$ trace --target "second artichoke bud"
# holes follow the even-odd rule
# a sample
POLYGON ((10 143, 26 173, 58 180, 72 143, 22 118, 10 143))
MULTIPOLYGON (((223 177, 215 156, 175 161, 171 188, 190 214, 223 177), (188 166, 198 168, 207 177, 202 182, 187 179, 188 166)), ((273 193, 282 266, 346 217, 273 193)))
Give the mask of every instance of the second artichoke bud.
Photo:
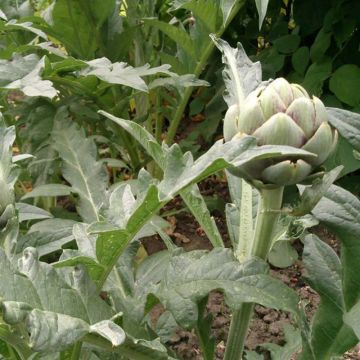
POLYGON ((248 180, 258 180, 265 184, 272 184, 281 186, 299 183, 305 179, 329 157, 337 142, 337 131, 331 128, 328 122, 328 116, 325 106, 317 97, 310 98, 305 89, 299 85, 288 83, 284 78, 278 78, 266 86, 258 89, 249 94, 240 109, 238 105, 230 106, 225 116, 224 123, 224 133, 225 141, 229 141, 234 137, 241 137, 245 135, 251 135, 255 137, 258 145, 285 145, 303 149, 317 155, 313 160, 293 159, 275 159, 257 160, 240 170, 241 176, 248 180))

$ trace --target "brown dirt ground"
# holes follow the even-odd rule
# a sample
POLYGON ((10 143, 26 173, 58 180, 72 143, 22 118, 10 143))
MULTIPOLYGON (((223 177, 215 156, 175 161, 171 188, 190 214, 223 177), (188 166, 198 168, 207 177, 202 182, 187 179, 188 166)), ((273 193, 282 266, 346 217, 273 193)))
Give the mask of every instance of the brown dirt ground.
MULTIPOLYGON (((246 343, 246 348, 253 351, 262 343, 269 342, 284 345, 283 325, 291 322, 288 314, 283 312, 270 309, 257 305, 255 309, 255 314, 250 327, 250 331, 246 343)), ((173 228, 168 232, 175 244, 189 251, 197 249, 212 249, 211 244, 196 220, 187 212, 181 211, 174 215, 167 217, 173 228)), ((319 302, 319 297, 316 292, 306 285, 302 279, 303 270, 300 260, 290 267, 285 269, 271 269, 271 275, 281 280, 296 291, 301 299, 306 305, 305 309, 309 320, 314 315, 319 302)), ((212 333, 216 340, 216 359, 223 359, 224 355, 231 314, 224 302, 223 295, 217 291, 210 294, 207 306, 207 310, 212 313, 213 317, 212 333)), ((179 328, 168 344, 182 360, 199 360, 203 359, 200 351, 196 334, 179 328)), ((203 195, 208 196, 216 195, 225 202, 230 200, 224 180, 212 178, 200 184, 200 188, 203 195)), ((144 240, 144 245, 149 255, 166 248, 158 236, 144 240)), ((327 242, 337 251, 339 250, 338 241, 323 227, 318 227, 313 230, 320 237, 327 242)), ((229 247, 229 239, 227 233, 225 220, 221 212, 215 210, 213 214, 224 239, 225 244, 229 247)), ((360 344, 344 355, 343 360, 360 360, 360 344)), ((180 198, 176 198, 164 211, 173 211, 181 210, 183 206, 180 198)), ((163 311, 160 305, 154 313, 155 320, 163 311)), ((296 242, 295 247, 301 252, 301 242, 296 242)), ((265 359, 270 359, 269 354, 265 353, 265 359)))

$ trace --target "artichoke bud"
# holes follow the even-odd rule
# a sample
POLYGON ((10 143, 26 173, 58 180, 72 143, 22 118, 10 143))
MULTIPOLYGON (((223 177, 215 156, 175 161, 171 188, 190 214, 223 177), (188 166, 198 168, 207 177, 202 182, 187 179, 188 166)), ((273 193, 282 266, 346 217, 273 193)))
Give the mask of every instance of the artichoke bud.
POLYGON ((239 114, 239 107, 237 104, 233 104, 235 105, 230 106, 225 115, 223 129, 225 141, 227 141, 231 140, 238 131, 238 127, 237 125, 239 114))
POLYGON ((248 95, 240 109, 238 105, 232 105, 226 113, 224 121, 224 137, 226 142, 235 137, 250 135, 256 137, 258 145, 287 145, 313 153, 318 156, 311 159, 298 157, 255 160, 238 169, 235 173, 256 184, 283 186, 302 182, 313 175, 318 167, 327 159, 337 143, 337 132, 328 124, 328 115, 324 104, 315 96, 311 98, 303 87, 297 84, 291 84, 281 77, 259 88, 248 95))

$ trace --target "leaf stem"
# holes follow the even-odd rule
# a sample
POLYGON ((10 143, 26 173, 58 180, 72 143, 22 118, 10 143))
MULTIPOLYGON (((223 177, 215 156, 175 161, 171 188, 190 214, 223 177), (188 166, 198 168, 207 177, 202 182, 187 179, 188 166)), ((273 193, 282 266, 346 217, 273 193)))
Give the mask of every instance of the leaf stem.
MULTIPOLYGON (((167 135, 165 140, 168 145, 172 144, 174 139, 184 111, 192 93, 193 89, 192 87, 188 87, 185 91, 183 96, 170 123, 167 135)), ((206 47, 199 59, 195 68, 194 73, 195 77, 199 77, 205 66, 207 61, 213 50, 215 45, 212 40, 209 39, 206 47)), ((232 9, 225 23, 221 27, 215 35, 220 38, 224 32, 244 3, 244 0, 238 0, 232 9)))
MULTIPOLYGON (((252 247, 249 254, 266 260, 268 253, 270 249, 273 230, 280 214, 279 210, 281 209, 284 187, 280 187, 275 189, 263 189, 260 191, 261 199, 258 210, 252 247)), ((234 312, 231 322, 224 360, 241 360, 249 325, 252 317, 254 307, 254 303, 242 303, 240 309, 234 312)))
POLYGON ((71 354, 71 359, 69 360, 79 360, 80 358, 82 346, 82 342, 80 341, 79 341, 74 344, 71 354))

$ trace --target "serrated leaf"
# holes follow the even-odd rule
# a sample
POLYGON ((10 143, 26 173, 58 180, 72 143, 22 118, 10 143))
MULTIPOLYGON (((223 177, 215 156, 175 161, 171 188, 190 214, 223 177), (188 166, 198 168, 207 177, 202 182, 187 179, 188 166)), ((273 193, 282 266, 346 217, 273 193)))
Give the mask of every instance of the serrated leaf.
POLYGON ((124 229, 100 232, 96 244, 96 256, 99 262, 105 266, 113 266, 125 247, 129 242, 134 237, 146 223, 161 207, 164 203, 159 200, 158 193, 156 187, 151 186, 148 191, 145 198, 135 207, 128 220, 124 229))
POLYGON ((139 232, 155 213, 176 195, 191 185, 224 168, 231 165, 239 167, 255 159, 280 156, 284 154, 301 154, 306 157, 315 155, 289 147, 270 146, 256 147, 254 139, 249 137, 226 142, 219 141, 204 155, 200 157, 194 162, 190 153, 183 154, 177 144, 166 150, 164 169, 164 179, 158 184, 150 184, 147 192, 137 198, 136 206, 132 207, 131 214, 123 228, 116 229, 106 224, 102 227, 97 224, 88 230, 93 233, 99 234, 96 244, 96 257, 98 261, 106 269, 97 283, 100 289, 120 255, 127 245, 139 232))
MULTIPOLYGON (((199 194, 198 186, 194 184, 194 185, 182 191, 181 196, 190 210, 204 230, 214 246, 222 245, 222 241, 220 233, 214 221, 211 217, 203 197, 199 194)), ((133 136, 138 141, 161 168, 164 169, 165 165, 165 157, 167 152, 166 148, 162 148, 157 142, 154 137, 138 124, 115 117, 110 114, 101 111, 100 113, 107 117, 119 125, 133 136)))
POLYGON ((153 89, 157 87, 167 87, 171 88, 173 87, 180 90, 187 87, 204 86, 208 86, 210 85, 207 81, 198 79, 192 74, 187 74, 183 75, 175 75, 167 77, 161 78, 156 79, 149 84, 149 90, 153 89))
POLYGON ((222 61, 225 65, 225 69, 222 72, 227 92, 224 96, 224 98, 229 107, 234 104, 241 105, 248 94, 259 86, 262 80, 262 74, 260 61, 253 63, 247 56, 243 47, 239 42, 236 49, 232 48, 227 42, 212 35, 210 35, 215 44, 222 53, 223 54, 222 61))
POLYGON ((172 196, 191 184, 198 182, 215 172, 231 166, 232 172, 237 174, 241 172, 242 167, 256 159, 273 158, 279 157, 286 154, 296 156, 312 157, 315 155, 304 151, 286 146, 256 146, 255 138, 249 137, 245 137, 241 139, 234 139, 225 143, 221 140, 217 141, 205 154, 201 156, 195 161, 193 161, 191 153, 185 153, 183 156, 180 149, 176 144, 171 147, 167 154, 163 180, 159 185, 159 189, 161 193, 161 199, 166 199, 166 197, 172 196))
POLYGON ((71 184, 72 191, 78 194, 79 198, 78 212, 85 222, 90 223, 99 220, 99 211, 103 203, 108 181, 108 175, 104 166, 100 161, 97 161, 97 149, 93 140, 86 137, 83 129, 79 129, 75 123, 71 123, 68 118, 64 118, 61 126, 53 131, 52 137, 54 141, 54 147, 58 152, 63 161, 63 165, 62 170, 64 178, 71 184))
POLYGON ((132 121, 122 119, 115 116, 104 111, 100 110, 99 113, 104 116, 108 118, 120 126, 132 135, 144 148, 147 152, 156 162, 159 166, 163 168, 164 164, 164 158, 165 154, 160 145, 152 135, 141 126, 132 121))
POLYGON ((123 62, 111 63, 111 61, 106 58, 100 58, 86 62, 88 66, 80 72, 80 75, 85 76, 93 75, 101 80, 111 84, 118 84, 128 86, 141 91, 148 91, 148 87, 142 77, 152 75, 159 73, 170 75, 169 69, 170 65, 162 65, 158 67, 152 68, 147 64, 141 67, 135 68, 123 62))
POLYGON ((53 87, 53 83, 51 81, 42 79, 41 76, 45 66, 45 56, 39 60, 34 69, 23 77, 12 82, 6 85, 5 88, 10 89, 19 89, 26 95, 32 97, 38 96, 47 97, 51 99, 57 96, 57 90, 53 87))
POLYGON ((34 351, 41 351, 54 352, 63 350, 89 333, 95 333, 110 341, 114 347, 124 341, 124 333, 122 329, 107 319, 113 314, 111 308, 96 295, 95 287, 82 270, 75 271, 72 276, 73 286, 69 285, 62 274, 47 264, 39 262, 37 251, 33 248, 27 248, 19 261, 18 268, 11 264, 4 253, 0 251, 1 268, 6 267, 4 278, 5 282, 0 282, 0 295, 2 299, 3 317, 4 321, 22 328, 29 334, 29 344, 34 351))
POLYGON ((32 71, 36 66, 38 64, 39 60, 38 56, 34 54, 30 54, 23 57, 19 55, 14 54, 11 60, 0 60, 0 85, 4 86, 9 83, 18 79, 22 78, 32 71))
POLYGON ((223 249, 217 248, 208 253, 203 251, 194 251, 172 257, 159 287, 155 292, 155 296, 159 298, 167 310, 171 311, 177 322, 185 328, 190 328, 195 325, 198 318, 198 312, 197 303, 203 299, 211 290, 220 289, 224 292, 227 304, 233 309, 238 309, 242 302, 256 302, 265 306, 279 308, 297 314, 297 297, 295 293, 279 281, 264 274, 266 270, 266 264, 259 260, 253 260, 241 264, 234 258, 230 249, 223 249))
POLYGON ((27 234, 22 237, 18 240, 17 251, 21 252, 27 247, 31 246, 36 248, 40 256, 46 255, 62 248, 62 246, 68 243, 74 239, 72 231, 75 221, 55 218, 42 221, 35 224, 31 227, 27 234))

